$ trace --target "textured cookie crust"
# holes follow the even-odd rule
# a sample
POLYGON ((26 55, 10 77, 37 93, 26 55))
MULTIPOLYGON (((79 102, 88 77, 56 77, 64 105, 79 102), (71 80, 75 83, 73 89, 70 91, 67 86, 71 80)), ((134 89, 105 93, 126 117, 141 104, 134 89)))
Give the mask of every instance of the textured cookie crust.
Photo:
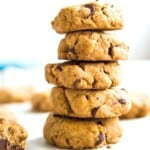
POLYGON ((130 110, 131 106, 131 102, 128 96, 127 92, 121 89, 116 89, 96 90, 79 90, 67 89, 59 87, 55 87, 53 88, 52 88, 50 101, 51 105, 50 111, 56 114, 81 118, 104 118, 117 117, 127 113, 130 110))
POLYGON ((45 77, 48 83, 51 83, 59 86, 63 86, 68 88, 77 89, 105 89, 119 85, 119 84, 121 81, 121 68, 119 63, 117 62, 64 62, 66 63, 51 64, 47 64, 45 67, 45 77))
POLYGON ((121 117, 121 118, 126 119, 138 118, 143 117, 148 115, 150 111, 150 97, 147 97, 149 96, 145 94, 140 92, 129 92, 129 95, 131 100, 132 106, 129 112, 126 114, 122 116, 121 117))
POLYGON ((61 59, 74 60, 95 61, 108 60, 106 61, 119 60, 127 60, 128 58, 129 48, 127 44, 120 39, 122 38, 120 38, 115 35, 110 34, 97 31, 78 31, 80 32, 75 32, 66 34, 65 38, 63 38, 60 42, 58 49, 58 58, 61 59))
POLYGON ((52 22, 52 26, 55 31, 59 33, 65 33, 74 31, 85 30, 109 30, 122 29, 123 27, 123 17, 120 9, 112 4, 106 3, 107 4, 103 4, 99 2, 91 2, 93 3, 89 3, 81 5, 72 6, 64 8, 62 8, 52 22))
POLYGON ((54 116, 50 114, 47 119, 45 123, 43 133, 45 138, 49 144, 55 145, 61 148, 77 149, 90 148, 96 148, 101 147, 107 144, 113 144, 117 143, 120 139, 122 135, 122 130, 120 126, 118 118, 104 119, 95 119, 97 120, 91 119, 84 119, 66 118, 62 117, 54 116))
POLYGON ((26 146, 27 135, 27 131, 20 125, 15 122, 16 121, 11 121, 7 119, 4 119, 0 118, 0 150, 24 150, 26 146))

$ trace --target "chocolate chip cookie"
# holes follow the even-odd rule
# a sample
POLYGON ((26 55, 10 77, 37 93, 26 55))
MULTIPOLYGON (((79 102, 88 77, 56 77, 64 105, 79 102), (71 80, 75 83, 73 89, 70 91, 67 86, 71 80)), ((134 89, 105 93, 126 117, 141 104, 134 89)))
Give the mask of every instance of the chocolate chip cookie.
POLYGON ((49 144, 55 145, 61 148, 74 149, 95 148, 101 147, 108 144, 112 144, 117 143, 120 139, 122 135, 122 131, 118 118, 100 119, 87 119, 67 118, 58 116, 54 116, 50 114, 47 119, 44 126, 43 133, 44 133, 44 137, 49 144))
POLYGON ((62 39, 58 47, 58 58, 61 59, 71 60, 90 61, 105 61, 123 60, 127 60, 128 58, 129 47, 128 46, 123 40, 115 35, 110 34, 98 31, 78 31, 80 32, 75 32, 66 34, 65 38, 62 39))
POLYGON ((27 137, 28 135, 26 130, 19 124, 14 121, 8 120, 9 119, 0 118, 0 150, 25 150, 27 137))
POLYGON ((141 92, 129 92, 129 95, 131 100, 132 106, 129 112, 126 114, 120 117, 123 119, 127 119, 138 118, 143 117, 148 115, 150 111, 150 97, 147 97, 149 96, 141 92))
POLYGON ((99 2, 92 2, 86 4, 73 6, 62 8, 52 22, 52 26, 54 30, 58 33, 65 33, 74 31, 85 30, 111 30, 122 29, 123 27, 123 18, 121 10, 118 7, 108 3, 104 4, 99 2))
POLYGON ((63 86, 67 88, 80 89, 105 89, 116 86, 120 83, 121 77, 121 73, 120 64, 117 62, 63 62, 65 63, 51 64, 47 64, 45 67, 45 76, 48 83, 51 83, 59 86, 63 86))
POLYGON ((127 92, 121 89, 117 89, 113 88, 114 89, 98 90, 76 90, 59 87, 53 87, 51 93, 50 103, 51 103, 50 111, 54 113, 55 114, 77 117, 82 118, 102 118, 115 117, 120 116, 127 113, 130 109, 131 107, 131 103, 129 98, 127 92))

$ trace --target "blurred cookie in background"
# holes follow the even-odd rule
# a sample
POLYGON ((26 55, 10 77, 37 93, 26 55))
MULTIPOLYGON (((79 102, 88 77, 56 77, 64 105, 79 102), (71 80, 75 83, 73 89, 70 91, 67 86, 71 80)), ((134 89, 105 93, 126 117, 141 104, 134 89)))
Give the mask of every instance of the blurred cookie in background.
POLYGON ((32 110, 38 112, 49 112, 50 110, 50 100, 49 99, 50 91, 36 91, 38 92, 34 92, 32 95, 30 101, 31 99, 32 110))
POLYGON ((31 97, 34 92, 34 87, 30 86, 18 86, 10 89, 12 93, 14 98, 14 102, 23 102, 30 101, 31 97))
POLYGON ((147 94, 140 92, 129 92, 129 95, 131 99, 132 106, 129 112, 126 114, 122 116, 121 115, 121 119, 128 119, 137 118, 144 117, 148 115, 150 111, 150 98, 147 94))
POLYGON ((11 91, 5 88, 0 88, 0 103, 8 103, 13 101, 13 96, 11 92, 9 92, 11 91))
POLYGON ((5 88, 1 87, 0 90, 0 104, 5 103, 9 103, 22 102, 29 101, 30 99, 30 97, 33 92, 33 88, 29 86, 30 87, 24 87, 18 86, 20 87, 13 87, 15 88, 3 87, 5 88))

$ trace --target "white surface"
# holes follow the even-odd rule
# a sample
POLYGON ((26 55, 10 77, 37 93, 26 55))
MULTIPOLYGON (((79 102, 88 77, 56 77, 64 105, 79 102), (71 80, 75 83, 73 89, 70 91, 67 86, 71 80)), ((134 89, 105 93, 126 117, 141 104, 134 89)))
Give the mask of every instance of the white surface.
MULTIPOLYGON (((23 103, 25 104, 15 104, 7 106, 8 107, 15 112, 15 113, 19 120, 19 123, 25 127, 28 132, 29 136, 28 137, 27 146, 26 150, 59 150, 59 149, 53 146, 48 145, 44 139, 43 136, 43 126, 47 117, 48 113, 35 113, 31 112, 30 105, 27 103, 23 103)), ((121 139, 120 138, 120 142, 112 146, 111 150, 129 150, 134 149, 139 150, 143 149, 143 145, 147 150, 150 149, 149 139, 150 133, 150 116, 147 116, 147 117, 139 119, 127 120, 121 121, 121 123, 123 130, 123 135, 121 139)), ((100 149, 103 150, 109 150, 105 147, 104 147, 100 149)))
MULTIPOLYGON (((50 0, 0 0, 0 53, 1 51, 0 59, 5 59, 9 60, 9 59, 25 61, 31 60, 34 61, 38 61, 44 63, 50 61, 56 60, 57 54, 57 49, 59 41, 62 36, 54 31, 51 26, 50 23, 57 14, 62 7, 96 0, 54 0, 53 2, 50 0)), ((130 58, 150 58, 150 54, 149 50, 150 46, 149 40, 150 36, 149 31, 150 33, 150 21, 149 16, 150 12, 149 5, 149 0, 136 1, 138 0, 127 0, 123 1, 115 0, 112 1, 108 0, 104 0, 106 1, 119 3, 124 12, 125 27, 124 30, 121 30, 121 34, 129 41, 130 50, 131 48, 130 58)))

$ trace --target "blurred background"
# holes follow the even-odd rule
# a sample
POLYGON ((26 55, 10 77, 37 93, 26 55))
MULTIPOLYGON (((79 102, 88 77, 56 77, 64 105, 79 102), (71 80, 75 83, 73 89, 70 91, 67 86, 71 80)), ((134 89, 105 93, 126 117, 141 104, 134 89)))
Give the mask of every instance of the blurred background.
MULTIPOLYGON (((43 68, 46 63, 51 62, 57 62, 57 50, 58 44, 60 40, 64 35, 57 34, 52 28, 50 23, 54 18, 58 12, 61 8, 66 6, 88 2, 93 0, 57 0, 53 1, 47 0, 0 0, 0 54, 1 84, 4 85, 22 84, 27 84, 32 82, 36 87, 43 82, 44 74, 43 68), (19 77, 23 75, 26 80, 21 80, 23 79, 19 77), (21 68, 24 72, 20 72, 21 68), (40 77, 39 72, 42 72, 40 77)), ((150 50, 149 52, 150 44, 149 40, 150 38, 150 22, 149 15, 150 11, 148 1, 146 0, 138 1, 134 0, 130 1, 128 0, 124 1, 114 0, 107 0, 108 2, 112 2, 117 4, 123 10, 124 18, 124 29, 119 32, 129 44, 130 50, 129 60, 143 60, 150 59, 150 50)))

